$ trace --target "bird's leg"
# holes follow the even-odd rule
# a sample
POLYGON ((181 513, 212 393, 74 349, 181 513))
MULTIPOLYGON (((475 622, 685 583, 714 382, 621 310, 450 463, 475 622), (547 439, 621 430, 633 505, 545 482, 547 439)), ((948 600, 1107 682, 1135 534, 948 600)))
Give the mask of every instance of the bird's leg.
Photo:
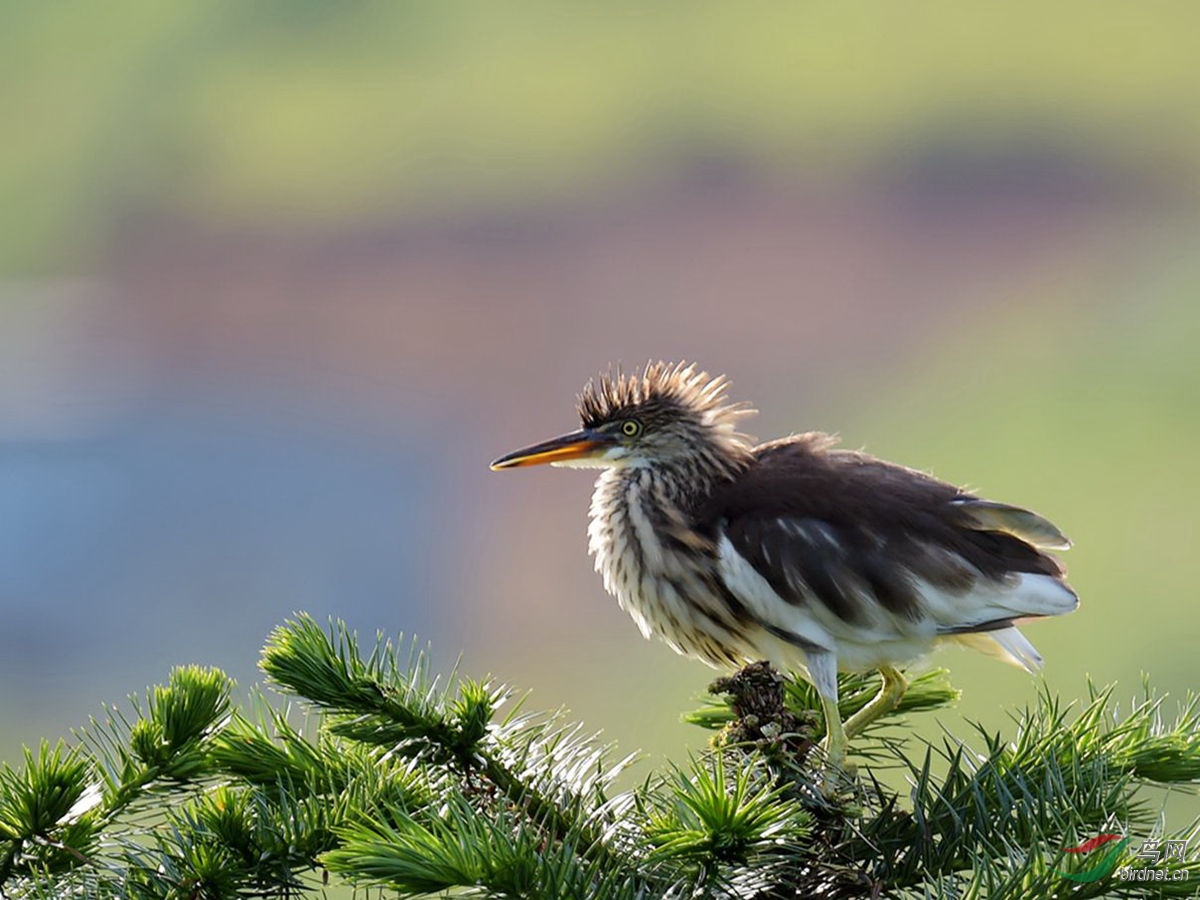
POLYGON ((847 756, 848 738, 841 719, 838 700, 837 665, 835 656, 831 653, 809 652, 806 662, 808 675, 817 692, 822 708, 825 726, 825 736, 821 743, 826 762, 822 791, 828 798, 834 795, 847 770, 847 756))
POLYGON ((821 743, 821 748, 826 756, 826 768, 821 784, 821 792, 827 797, 833 797, 838 791, 839 784, 846 779, 846 775, 854 775, 853 765, 846 762, 846 751, 850 743, 841 722, 841 713, 838 707, 838 702, 822 695, 821 707, 826 723, 826 735, 821 743))
POLYGON ((848 737, 840 717, 839 707, 837 701, 822 697, 821 702, 825 719, 826 734, 822 744, 827 759, 830 765, 840 768, 844 765, 848 741, 848 737))
POLYGON ((826 735, 822 743, 827 762, 823 791, 828 796, 832 796, 837 792, 839 778, 844 774, 853 774, 854 766, 846 761, 849 739, 861 733, 864 729, 881 716, 895 709, 907 688, 908 682, 900 671, 890 666, 881 666, 879 670, 883 681, 880 692, 867 704, 843 724, 837 700, 821 694, 820 698, 825 719, 826 735))
POLYGON ((896 708, 907 688, 908 682, 900 671, 890 666, 884 665, 879 668, 883 682, 879 693, 866 705, 844 723, 844 734, 846 739, 856 736, 877 719, 896 708))

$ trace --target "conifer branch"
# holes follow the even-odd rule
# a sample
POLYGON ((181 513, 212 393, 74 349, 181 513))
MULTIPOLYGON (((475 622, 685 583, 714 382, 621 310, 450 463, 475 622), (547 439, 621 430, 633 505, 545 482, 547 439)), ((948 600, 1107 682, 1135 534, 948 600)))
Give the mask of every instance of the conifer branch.
MULTIPOLYGON (((688 720, 714 731, 713 749, 623 791, 615 783, 630 762, 561 715, 525 713, 509 689, 487 682, 431 676, 425 653, 380 639, 367 654, 341 622, 324 629, 305 615, 272 632, 263 654, 262 669, 287 701, 278 707, 256 692, 245 711, 232 711, 230 680, 214 669, 179 668, 126 714, 113 707, 69 744, 44 744, 15 767, 0 767, 0 895, 11 898, 313 897, 329 877, 403 898, 466 891, 484 897, 593 897, 611 900, 657 897, 1125 897, 1145 896, 1149 876, 1156 896, 1191 897, 1200 883, 1200 846, 1192 847, 1194 826, 1165 830, 1145 797, 1147 786, 1193 789, 1200 778, 1200 701, 1189 696, 1173 715, 1146 684, 1139 700, 1123 709, 1113 688, 1088 688, 1081 703, 1064 703, 1046 689, 1003 733, 976 726, 973 733, 927 741, 888 727, 858 738, 859 777, 833 802, 820 793, 820 706, 811 688, 758 665, 714 685, 716 692, 688 720), (1154 860, 1141 842, 1182 842, 1191 852, 1154 860), (875 778, 886 768, 903 773, 910 787, 902 793, 875 778)), ((941 670, 914 678, 905 703, 889 722, 942 707, 957 696, 941 670)), ((849 715, 875 693, 874 677, 842 676, 843 715, 849 715)))

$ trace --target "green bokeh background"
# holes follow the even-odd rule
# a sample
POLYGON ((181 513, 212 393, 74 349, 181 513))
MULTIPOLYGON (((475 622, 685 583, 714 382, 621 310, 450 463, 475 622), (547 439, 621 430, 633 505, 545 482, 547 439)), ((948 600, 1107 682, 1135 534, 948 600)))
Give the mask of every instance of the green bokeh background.
POLYGON ((585 196, 608 182, 669 171, 690 154, 722 152, 777 169, 817 168, 829 178, 857 178, 940 132, 954 134, 965 155, 994 156, 1031 135, 1078 158, 1128 168, 1143 177, 1192 188, 1200 160, 1200 108, 1193 102, 1200 71, 1195 35, 1197 13, 1191 4, 1012 3, 984 10, 947 2, 908 4, 653 4, 325 3, 288 0, 243 4, 182 0, 172 3, 7 3, 0 17, 0 66, 8 115, 0 189, 5 218, 3 249, 19 265, 53 270, 92 258, 117 213, 148 207, 214 219, 309 220, 331 227, 418 208, 432 216, 460 207, 585 196))
MULTIPOLYGON (((567 706, 626 748, 676 756, 704 739, 675 721, 707 684, 709 671, 643 642, 601 595, 581 540, 586 491, 577 473, 486 476, 488 458, 571 425, 570 398, 599 363, 701 353, 715 342, 689 343, 717 304, 747 304, 744 324, 704 365, 727 369, 764 411, 755 429, 764 437, 814 427, 841 432, 844 441, 1047 514, 1076 541, 1067 561, 1084 605, 1076 616, 1030 626, 1053 688, 1077 696, 1088 676, 1136 695, 1143 670, 1177 696, 1197 686, 1197 450, 1200 446, 1200 191, 1200 9, 1189 3, 688 4, 175 2, 7 2, 0 10, 0 276, 9 343, 35 357, 52 323, 86 313, 81 304, 47 305, 45 284, 101 283, 109 308, 121 310, 128 269, 154 265, 155 235, 195 235, 217 249, 186 262, 202 273, 247 234, 270 245, 319 245, 334 265, 358 272, 353 243, 373 234, 440 233, 545 215, 553 222, 615 218, 638 230, 716 181, 717 199, 779 194, 835 211, 879 203, 920 210, 880 228, 895 241, 923 214, 951 222, 890 263, 886 252, 859 296, 876 297, 897 333, 860 341, 844 335, 814 369, 802 365, 824 342, 821 288, 795 282, 796 316, 813 322, 802 347, 772 343, 779 307, 757 309, 753 298, 788 274, 747 267, 736 293, 693 305, 685 290, 645 299, 688 323, 660 348, 644 345, 636 303, 611 307, 631 320, 601 347, 587 333, 610 299, 552 299, 536 281, 516 292, 544 314, 488 311, 489 293, 478 290, 428 339, 465 361, 439 370, 420 405, 387 398, 412 371, 344 361, 382 351, 359 331, 339 369, 272 370, 263 383, 296 380, 298 394, 334 381, 381 399, 370 415, 458 447, 464 464, 437 502, 449 511, 437 565, 488 560, 473 595, 433 613, 438 654, 535 690, 534 704, 567 706), (894 286, 920 271, 958 267, 962 295, 922 313, 920 296, 888 307, 894 286), (1032 228, 1031 244, 988 263, 986 230, 961 261, 953 233, 990 220, 998 247, 1032 228), (533 519, 571 543, 510 542, 533 519), (528 336, 540 315, 560 323, 552 352, 528 336), (476 369, 469 358, 495 339, 513 348, 476 369), (574 603, 588 611, 587 627, 573 625, 574 603)), ((997 726, 1037 689, 1025 675, 958 651, 946 651, 967 715, 997 726)), ((9 674, 0 711, 1 754, 80 722, 78 706, 36 700, 37 680, 9 674)), ((164 357, 224 301, 215 288, 163 307, 141 340, 164 357)), ((26 395, 0 410, 0 440, 19 441, 27 408, 44 400, 26 395)), ((319 313, 329 335, 340 334, 357 313, 330 294, 319 313)), ((255 331, 247 339, 224 317, 229 342, 251 357, 281 352, 255 331)), ((362 623, 389 632, 414 630, 404 603, 421 604, 426 574, 390 620, 362 623)), ((239 279, 236 260, 222 284, 255 320, 253 278, 239 279)), ((36 580, 7 601, 37 608, 87 601, 38 593, 36 580)), ((406 286, 379 275, 378 294, 405 320, 406 286)), ((553 270, 560 250, 553 236, 534 237, 532 254, 553 270)), ((163 599, 162 656, 173 659, 170 601, 163 599)), ((181 282, 178 265, 157 282, 167 295, 181 282)), ((853 269, 854 241, 829 264, 853 269)), ((218 327, 207 346, 219 362, 226 334, 218 327)), ((117 320, 123 330, 146 315, 145 304, 117 320)), ((321 344, 287 348, 293 364, 321 344)), ((130 677, 162 679, 157 661, 130 677)), ((455 272, 436 270, 432 282, 452 284, 455 272)), ((101 677, 103 652, 83 668, 101 677)), ((694 252, 721 254, 719 237, 694 252)), ((318 615, 346 614, 333 602, 318 615)))

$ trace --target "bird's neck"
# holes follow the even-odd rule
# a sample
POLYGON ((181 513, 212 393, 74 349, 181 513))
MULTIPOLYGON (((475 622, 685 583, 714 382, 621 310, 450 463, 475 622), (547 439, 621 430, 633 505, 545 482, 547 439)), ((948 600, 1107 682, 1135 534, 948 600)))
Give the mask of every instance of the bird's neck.
POLYGON ((706 455, 610 469, 601 474, 596 483, 596 497, 603 495, 606 509, 612 511, 610 504, 628 505, 635 502, 647 508, 655 508, 687 515, 718 487, 730 481, 747 467, 750 459, 730 454, 706 454, 706 455))
POLYGON ((596 483, 590 510, 590 550, 596 557, 597 567, 609 578, 612 572, 605 570, 619 558, 633 552, 633 558, 653 569, 653 562, 663 559, 660 550, 662 542, 683 541, 687 543, 699 536, 692 534, 692 513, 716 488, 734 478, 747 463, 733 458, 718 463, 689 460, 608 469, 600 475, 596 483))
POLYGON ((711 552, 710 538, 695 529, 691 513, 713 490, 736 475, 734 468, 658 465, 607 469, 597 480, 590 511, 589 547, 607 590, 633 618, 646 638, 658 633, 681 653, 700 656, 712 663, 717 657, 681 637, 678 625, 692 614, 681 601, 682 596, 706 596, 703 588, 710 576, 711 552))

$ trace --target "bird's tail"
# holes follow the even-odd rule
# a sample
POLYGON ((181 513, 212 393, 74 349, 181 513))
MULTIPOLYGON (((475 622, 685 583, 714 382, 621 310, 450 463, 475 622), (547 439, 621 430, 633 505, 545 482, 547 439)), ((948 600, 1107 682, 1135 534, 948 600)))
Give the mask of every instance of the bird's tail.
POLYGON ((1037 673, 1043 666, 1043 658, 1025 636, 1015 627, 1008 627, 993 631, 956 634, 952 639, 956 642, 987 655, 1020 667, 1031 673, 1037 673))

